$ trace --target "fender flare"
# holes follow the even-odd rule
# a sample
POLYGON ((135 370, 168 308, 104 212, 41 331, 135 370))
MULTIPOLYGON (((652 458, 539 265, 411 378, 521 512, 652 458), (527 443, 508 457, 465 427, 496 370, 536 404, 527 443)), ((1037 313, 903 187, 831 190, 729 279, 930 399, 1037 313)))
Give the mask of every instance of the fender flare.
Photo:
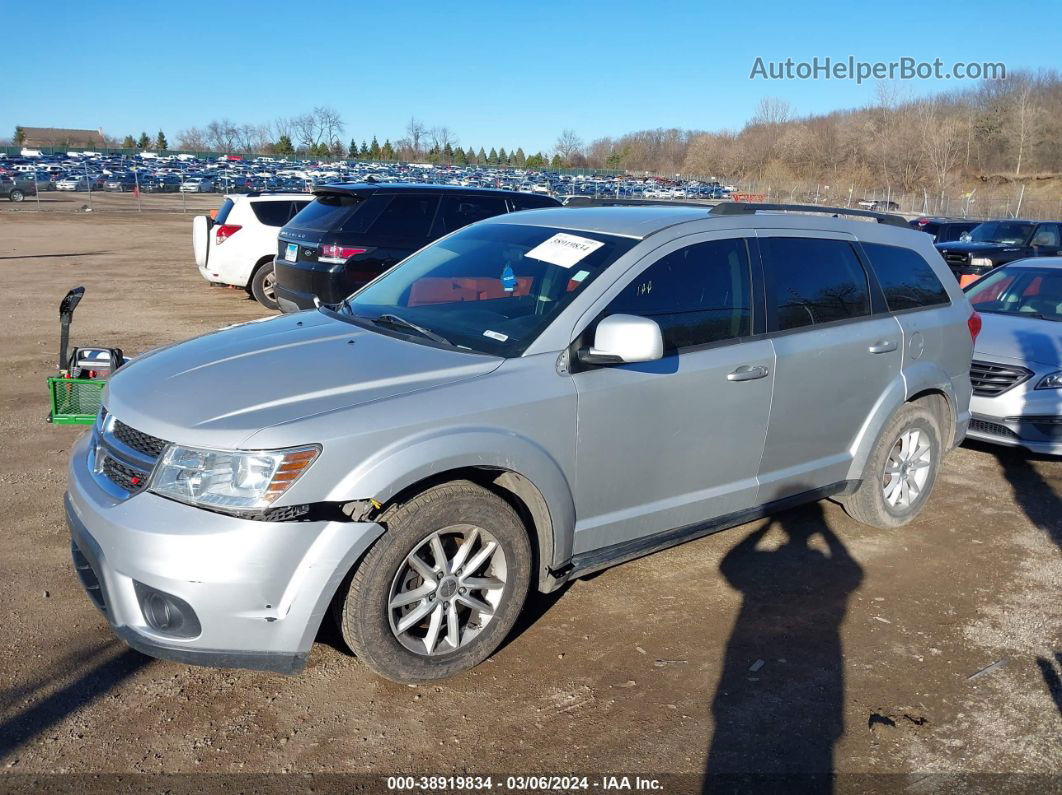
POLYGON ((540 568, 547 572, 565 565, 572 555, 575 521, 574 499, 569 481, 560 464, 533 440, 504 429, 484 427, 464 427, 428 432, 421 436, 399 440, 361 462, 337 483, 326 497, 328 501, 341 502, 370 499, 385 504, 397 495, 421 482, 455 470, 478 468, 513 473, 531 485, 539 494, 548 516, 535 522, 540 555, 540 568))

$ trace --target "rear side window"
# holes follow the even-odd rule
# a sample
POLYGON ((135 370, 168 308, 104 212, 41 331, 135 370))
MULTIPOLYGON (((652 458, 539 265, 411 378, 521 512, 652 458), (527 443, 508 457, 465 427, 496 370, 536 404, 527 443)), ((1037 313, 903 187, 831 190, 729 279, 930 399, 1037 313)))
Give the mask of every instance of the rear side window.
POLYGON ((427 239, 439 201, 438 196, 410 194, 399 194, 394 196, 372 225, 368 233, 375 237, 394 238, 413 240, 422 240, 427 239))
POLYGON ((651 318, 661 327, 666 350, 680 349, 749 335, 751 327, 750 277, 748 251, 744 239, 730 239, 700 243, 680 249, 663 257, 632 280, 607 308, 605 315, 628 314, 651 318))
POLYGON ((768 278, 777 331, 798 328, 865 316, 870 313, 869 293, 866 275, 851 244, 845 241, 828 239, 769 237, 762 240, 767 259, 768 278))
POLYGON ((558 206, 556 201, 544 196, 524 195, 509 197, 515 211, 558 206))
POLYGON ((261 201, 252 203, 252 209, 258 221, 265 225, 276 227, 284 226, 291 217, 292 213, 292 203, 288 201, 261 201))
POLYGON ((869 258, 883 292, 890 312, 946 304, 950 303, 947 292, 927 261, 915 251, 901 247, 878 244, 864 243, 863 247, 869 258))
POLYGON ((288 225, 294 228, 305 229, 316 231, 327 231, 337 229, 355 210, 361 202, 361 197, 350 194, 323 194, 318 196, 301 210, 291 221, 288 225))
POLYGON ((488 196, 443 196, 435 231, 437 237, 446 234, 476 221, 506 213, 507 209, 504 198, 488 196))

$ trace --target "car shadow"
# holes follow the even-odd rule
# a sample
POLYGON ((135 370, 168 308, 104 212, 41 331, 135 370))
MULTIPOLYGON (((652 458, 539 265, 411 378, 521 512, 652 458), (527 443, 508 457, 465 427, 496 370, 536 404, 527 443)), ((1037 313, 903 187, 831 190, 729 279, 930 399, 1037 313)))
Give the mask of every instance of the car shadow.
MULTIPOLYGON (((41 700, 20 710, 15 711, 0 722, 0 759, 21 747, 45 730, 59 723, 68 716, 86 705, 99 699, 152 662, 152 658, 130 649, 126 649, 115 656, 94 664, 78 673, 73 681, 41 700)), ((48 685, 51 677, 25 688, 24 700, 48 685)))
POLYGON ((1054 661, 1041 657, 1037 657, 1037 663, 1046 686, 1061 717, 1062 715, 1062 652, 1055 652, 1054 661))
POLYGON ((730 585, 742 594, 742 604, 728 641, 722 671, 711 707, 715 726, 707 757, 704 781, 705 792, 790 788, 797 791, 830 791, 833 785, 834 745, 844 732, 844 666, 840 629, 845 618, 849 597, 862 583, 863 570, 828 526, 820 503, 815 503, 775 515, 750 533, 725 556, 719 569, 730 585), (760 548, 773 527, 780 529, 786 540, 776 548, 760 548))

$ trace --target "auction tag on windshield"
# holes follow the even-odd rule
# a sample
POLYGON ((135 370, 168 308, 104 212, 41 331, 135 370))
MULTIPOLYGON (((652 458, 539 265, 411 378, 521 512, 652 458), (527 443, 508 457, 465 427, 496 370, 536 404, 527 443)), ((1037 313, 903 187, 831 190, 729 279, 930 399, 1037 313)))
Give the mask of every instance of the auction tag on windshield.
POLYGON ((602 242, 566 233, 557 233, 552 237, 527 252, 525 256, 536 259, 565 268, 570 268, 604 245, 602 242))

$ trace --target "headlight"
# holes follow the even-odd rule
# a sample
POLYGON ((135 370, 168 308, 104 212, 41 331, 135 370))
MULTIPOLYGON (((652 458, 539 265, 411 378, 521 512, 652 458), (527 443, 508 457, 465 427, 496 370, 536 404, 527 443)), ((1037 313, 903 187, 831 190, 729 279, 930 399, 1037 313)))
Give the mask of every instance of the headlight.
POLYGON ((1062 388, 1062 371, 1058 371, 1044 376, 1037 384, 1035 389, 1058 389, 1062 388))
POLYGON ((321 448, 317 445, 273 451, 228 451, 192 448, 173 445, 167 449, 158 465, 151 481, 150 491, 183 502, 229 512, 253 511, 266 509, 290 488, 310 466, 319 454, 321 448))
POLYGON ((993 264, 993 260, 989 258, 985 257, 971 257, 970 262, 970 266, 978 266, 991 267, 993 264))

